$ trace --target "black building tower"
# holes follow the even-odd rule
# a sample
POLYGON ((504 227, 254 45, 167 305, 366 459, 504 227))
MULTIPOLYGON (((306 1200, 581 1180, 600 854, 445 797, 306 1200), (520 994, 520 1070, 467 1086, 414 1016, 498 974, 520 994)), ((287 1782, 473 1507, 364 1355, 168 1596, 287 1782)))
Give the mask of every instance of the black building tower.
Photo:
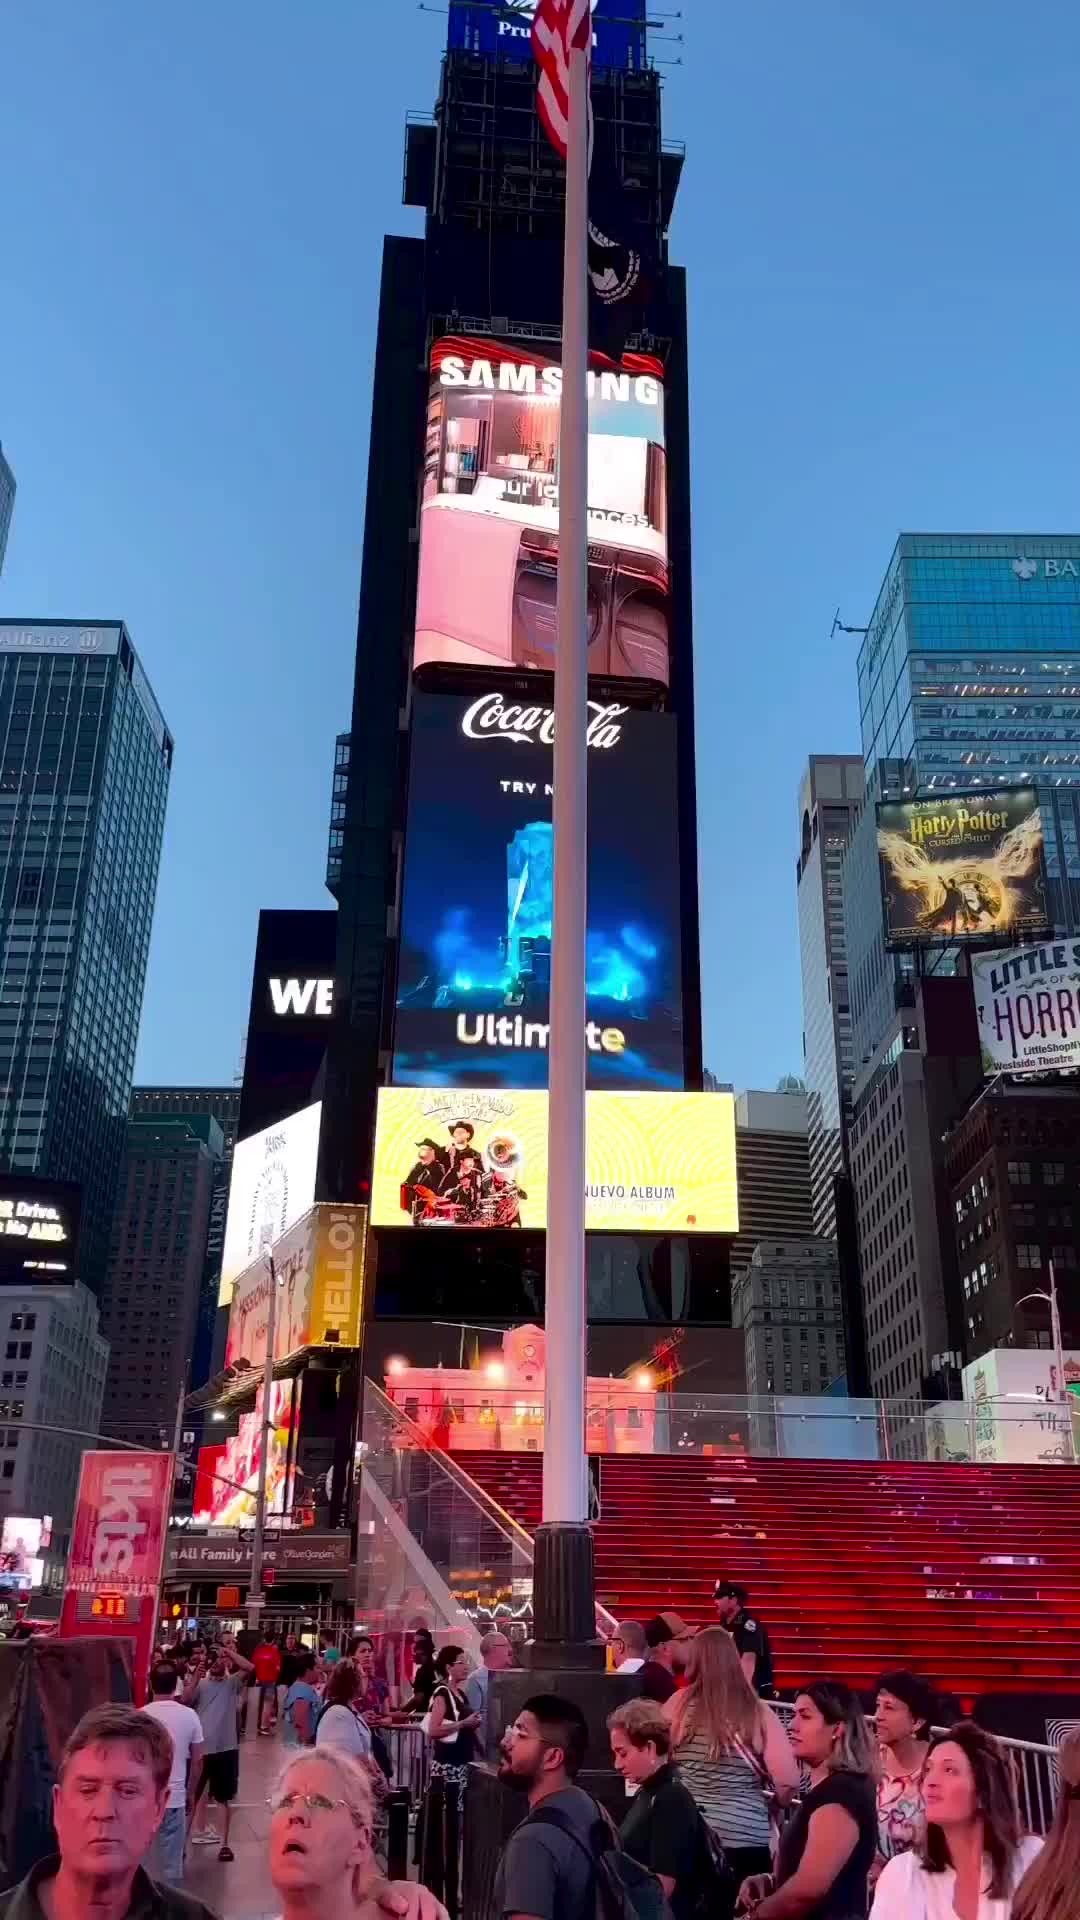
MULTIPOLYGON (((320 1153, 320 1193, 341 1200, 369 1200, 379 1087, 431 1083, 450 1089, 496 1084, 471 1045, 475 1035, 514 1051, 511 1086, 546 1085, 544 1060, 522 1052, 522 1034, 547 992, 542 893, 545 825, 538 802, 485 865, 503 896, 497 993, 485 972, 475 904, 437 925, 416 910, 442 832, 447 867, 484 865, 451 759, 440 821, 418 824, 417 811, 438 783, 432 756, 513 711, 540 716, 550 707, 557 485, 550 399, 558 384, 564 172, 536 117, 536 73, 526 31, 504 10, 455 4, 434 118, 407 127, 404 200, 425 212, 425 238, 384 241, 351 738, 338 752, 331 882, 339 904, 335 997, 320 1153), (464 568, 472 611, 449 607, 464 568), (466 958, 449 960, 456 928, 466 958), (436 984, 431 955, 449 970, 436 984), (458 1054, 446 1047, 457 1018, 458 1054)), ((662 1014, 626 1023, 621 1065, 598 1055, 592 1085, 702 1090, 691 590, 688 364, 685 273, 669 261, 667 235, 684 156, 662 141, 660 79, 646 59, 644 15, 625 5, 595 13, 592 257, 595 285, 636 281, 636 299, 595 304, 596 451, 590 414, 590 536, 596 504, 597 546, 590 545, 590 695, 597 716, 612 708, 625 742, 655 727, 664 744, 620 818, 597 815, 612 767, 591 753, 590 843, 609 845, 632 879, 638 839, 664 828, 671 894, 662 911, 670 970, 662 1014), (628 422, 631 409, 651 406, 663 416, 659 435, 628 422), (626 1059, 644 1062, 635 1081, 626 1059)), ((400 1320, 416 1318, 424 1358, 439 1358, 431 1323, 542 1318, 543 1236, 519 1232, 419 1234, 379 1228, 373 1236, 373 1313, 365 1369, 379 1376, 381 1349, 396 1350, 400 1320)), ((589 1323, 606 1323, 605 1372, 646 1358, 649 1322, 731 1329, 726 1237, 666 1232, 590 1236, 589 1323)), ((665 942, 629 928, 626 949, 608 957, 630 1001, 665 942)), ((711 1342, 712 1385, 739 1385, 741 1342, 729 1331, 711 1342)), ((545 775, 528 719, 513 735, 541 794, 545 775)), ((590 856, 590 940, 596 891, 590 856)))

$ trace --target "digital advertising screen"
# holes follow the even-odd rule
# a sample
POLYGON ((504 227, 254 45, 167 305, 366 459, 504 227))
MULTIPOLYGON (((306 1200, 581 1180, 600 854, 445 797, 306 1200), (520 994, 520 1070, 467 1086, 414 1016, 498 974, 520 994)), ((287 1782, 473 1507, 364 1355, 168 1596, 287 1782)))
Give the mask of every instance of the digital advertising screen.
POLYGON ((325 1058, 333 1024, 337 926, 337 910, 275 910, 260 911, 240 1101, 239 1138, 259 1133, 321 1097, 325 1058))
MULTIPOLYGON (((365 1210, 357 1205, 323 1203, 310 1209, 275 1243, 272 1251, 277 1285, 274 1333, 274 1359, 281 1360, 313 1345, 332 1343, 340 1347, 357 1344, 362 1303, 366 1220, 365 1210)), ((235 1279, 229 1321, 224 1365, 231 1366, 242 1360, 256 1369, 265 1363, 269 1314, 270 1273, 266 1257, 261 1257, 235 1279)))
MULTIPOLYGON (((383 1088, 379 1091, 371 1219, 373 1225, 436 1232, 457 1229, 543 1229, 547 1223, 547 1092, 492 1089, 462 1093, 436 1089, 383 1088)), ((725 1093, 591 1092, 587 1094, 586 1226, 587 1230, 734 1233, 738 1231, 733 1094, 725 1093)))
MULTIPOLYGON (((414 664, 554 670, 559 503, 558 450, 562 370, 557 361, 488 339, 443 337, 432 348, 423 480, 414 664)), ((629 355, 617 366, 594 357, 589 377, 588 582, 588 672, 594 676, 640 680, 668 687, 671 619, 667 524, 667 487, 662 366, 653 356, 629 355)))
MULTIPOLYGON (((531 29, 537 0, 450 0, 448 42, 451 51, 459 50, 489 56, 500 53, 525 60, 532 60, 531 29)), ((646 61, 646 18, 644 0, 592 0, 593 24, 593 64, 595 69, 616 68, 633 71, 644 69, 646 61)))
POLYGON ((1018 788, 987 792, 935 794, 926 798, 878 803, 877 827, 887 947, 901 948, 961 945, 1043 934, 1048 927, 1042 818, 1035 789, 1018 788))
POLYGON ((1080 942, 1068 941, 1028 948, 1006 950, 971 956, 971 971, 983 1063, 987 1072, 1043 1072, 1080 1067, 1080 942))
MULTIPOLYGON (((552 776, 553 724, 550 708, 504 695, 497 688, 474 695, 415 693, 392 1075, 395 1084, 526 1088, 547 1086, 553 880, 552 776)), ((590 1086, 677 1090, 684 1085, 675 719, 671 716, 593 700, 590 704, 586 1044, 590 1086)))
POLYGON ((231 1304, 236 1278, 267 1250, 314 1204, 322 1105, 317 1102, 260 1133, 238 1142, 234 1147, 218 1300, 219 1307, 231 1304))
POLYGON ((35 1517, 9 1515, 4 1518, 0 1532, 0 1591, 15 1592, 28 1592, 41 1585, 43 1577, 43 1548, 51 1542, 51 1522, 35 1517))
POLYGON ((8 1172, 0 1173, 0 1280, 10 1281, 22 1278, 35 1283, 72 1282, 77 1278, 81 1203, 81 1189, 77 1184, 8 1172))

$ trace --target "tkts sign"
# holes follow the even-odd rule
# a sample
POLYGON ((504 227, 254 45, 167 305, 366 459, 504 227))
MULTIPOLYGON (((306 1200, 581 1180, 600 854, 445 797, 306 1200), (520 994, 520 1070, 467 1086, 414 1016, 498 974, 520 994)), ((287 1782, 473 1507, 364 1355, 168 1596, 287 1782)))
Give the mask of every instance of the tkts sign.
POLYGON ((174 1454, 122 1452, 88 1452, 83 1455, 59 1631, 61 1639, 84 1634, 120 1635, 135 1641, 134 1685, 137 1703, 145 1697, 173 1485, 174 1454))

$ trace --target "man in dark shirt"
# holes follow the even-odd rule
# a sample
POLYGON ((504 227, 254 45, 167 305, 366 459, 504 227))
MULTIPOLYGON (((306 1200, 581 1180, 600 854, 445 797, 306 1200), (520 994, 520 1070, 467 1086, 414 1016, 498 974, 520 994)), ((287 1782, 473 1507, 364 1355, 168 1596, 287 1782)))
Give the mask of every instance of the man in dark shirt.
POLYGON ((526 1702, 504 1738, 499 1779, 528 1793, 530 1815, 516 1828, 505 1845, 496 1874, 493 1905, 495 1920, 590 1920, 595 1912, 593 1835, 602 1821, 596 1802, 574 1783, 588 1744, 585 1719, 577 1705, 554 1695, 535 1695, 526 1702))
POLYGON ((686 1622, 674 1612, 668 1611, 656 1616, 645 1624, 645 1634, 650 1654, 638 1673, 643 1696, 662 1704, 677 1690, 676 1674, 682 1672, 685 1667, 693 1634, 686 1622))
POLYGON ((62 1752, 53 1800, 53 1817, 60 1853, 39 1863, 19 1885, 0 1897, 0 1920, 68 1920, 97 1913, 137 1916, 137 1920, 214 1920, 211 1910, 195 1898, 151 1880, 139 1864, 153 1840, 167 1806, 174 1749, 169 1734, 158 1721, 127 1706, 109 1705, 89 1711, 76 1727, 62 1752))
POLYGON ((767 1700, 775 1697, 774 1671, 768 1634, 759 1617, 748 1613, 749 1597, 745 1587, 726 1581, 718 1581, 713 1589, 720 1623, 732 1636, 745 1674, 761 1698, 767 1700))

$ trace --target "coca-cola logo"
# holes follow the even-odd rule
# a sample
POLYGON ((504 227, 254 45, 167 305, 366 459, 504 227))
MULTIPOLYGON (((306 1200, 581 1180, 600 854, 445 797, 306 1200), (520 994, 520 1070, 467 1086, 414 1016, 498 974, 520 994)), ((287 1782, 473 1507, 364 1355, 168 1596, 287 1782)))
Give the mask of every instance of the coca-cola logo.
MULTIPOLYGON (((505 702, 500 692, 482 695, 466 711, 461 720, 461 731, 466 737, 479 740, 508 739, 519 744, 553 745, 555 728, 554 715, 552 708, 505 702)), ((629 708, 616 704, 603 704, 590 700, 588 706, 590 717, 586 732, 586 745, 601 750, 609 750, 617 745, 622 733, 621 720, 629 708)))

